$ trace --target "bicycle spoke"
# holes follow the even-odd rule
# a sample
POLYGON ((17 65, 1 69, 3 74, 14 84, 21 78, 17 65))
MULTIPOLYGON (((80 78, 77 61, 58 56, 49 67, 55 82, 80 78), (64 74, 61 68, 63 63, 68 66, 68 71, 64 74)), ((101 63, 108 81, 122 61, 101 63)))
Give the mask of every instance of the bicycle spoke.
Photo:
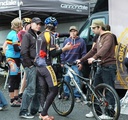
POLYGON ((93 96, 94 98, 92 104, 92 106, 93 112, 97 120, 101 120, 101 118, 103 118, 117 120, 120 114, 120 105, 119 98, 117 94, 114 89, 113 89, 109 86, 105 84, 103 84, 99 85, 99 86, 95 88, 95 92, 97 96, 97 98, 93 96))

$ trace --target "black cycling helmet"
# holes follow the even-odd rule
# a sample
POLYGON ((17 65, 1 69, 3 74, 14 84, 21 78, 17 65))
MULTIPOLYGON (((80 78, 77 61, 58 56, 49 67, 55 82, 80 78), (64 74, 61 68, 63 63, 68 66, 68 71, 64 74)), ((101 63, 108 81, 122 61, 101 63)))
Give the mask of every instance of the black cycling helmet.
POLYGON ((45 19, 44 23, 48 26, 55 26, 53 27, 57 26, 58 23, 55 17, 49 17, 45 19))
POLYGON ((32 18, 24 18, 22 19, 23 25, 24 26, 26 24, 30 24, 32 20, 30 19, 32 18))

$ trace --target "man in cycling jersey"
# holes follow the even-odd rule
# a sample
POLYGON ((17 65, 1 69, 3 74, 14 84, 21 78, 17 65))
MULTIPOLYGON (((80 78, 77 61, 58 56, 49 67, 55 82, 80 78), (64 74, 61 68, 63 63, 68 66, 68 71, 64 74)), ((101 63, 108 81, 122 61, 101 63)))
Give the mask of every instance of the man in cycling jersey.
POLYGON ((63 48, 58 50, 56 47, 55 42, 55 37, 54 33, 58 23, 56 19, 57 18, 51 17, 49 17, 44 20, 45 25, 45 31, 43 32, 38 36, 37 45, 38 52, 40 57, 44 60, 44 64, 40 65, 42 66, 37 66, 37 74, 39 82, 39 86, 41 91, 41 94, 39 98, 40 100, 41 105, 43 110, 41 111, 40 118, 44 120, 46 119, 49 120, 54 120, 54 117, 48 115, 48 110, 52 103, 54 99, 58 92, 58 89, 56 76, 54 71, 52 67, 52 58, 59 55, 63 52, 70 49, 71 45, 69 43, 64 46, 63 48))
POLYGON ((9 68, 9 84, 8 86, 9 90, 10 102, 10 106, 13 107, 20 107, 20 103, 21 104, 18 100, 18 96, 20 83, 21 82, 20 71, 20 62, 21 64, 20 59, 20 40, 19 42, 17 34, 22 28, 22 21, 18 18, 16 18, 11 21, 11 30, 8 34, 6 39, 4 49, 6 49, 5 52, 6 60, 8 64, 9 68))

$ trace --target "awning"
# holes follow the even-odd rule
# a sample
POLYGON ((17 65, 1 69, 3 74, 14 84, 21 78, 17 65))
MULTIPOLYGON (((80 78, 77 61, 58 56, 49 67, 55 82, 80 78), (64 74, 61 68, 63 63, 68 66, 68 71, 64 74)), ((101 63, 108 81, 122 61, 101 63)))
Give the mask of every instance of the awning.
POLYGON ((44 19, 49 16, 53 16, 57 18, 59 20, 57 21, 65 22, 74 21, 79 19, 79 20, 87 18, 87 17, 89 13, 89 0, 53 0, 0 0, 0 26, 10 24, 11 20, 15 18, 15 17, 19 17, 19 16, 23 18, 24 17, 32 17, 30 18, 37 16, 41 18, 42 19, 44 19))

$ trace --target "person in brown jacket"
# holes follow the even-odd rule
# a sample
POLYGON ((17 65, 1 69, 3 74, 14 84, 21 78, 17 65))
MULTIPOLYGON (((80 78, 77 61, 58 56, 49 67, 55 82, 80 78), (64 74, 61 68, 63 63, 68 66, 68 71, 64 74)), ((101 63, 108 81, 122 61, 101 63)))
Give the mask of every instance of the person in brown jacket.
MULTIPOLYGON (((94 86, 96 86, 101 83, 105 83, 109 85, 115 89, 114 84, 116 76, 116 71, 117 69, 116 64, 115 51, 115 47, 117 44, 117 40, 115 36, 109 31, 105 31, 105 27, 104 23, 100 20, 95 20, 91 23, 93 24, 90 26, 92 30, 95 34, 99 34, 98 40, 97 40, 95 45, 94 46, 85 56, 78 60, 77 59, 77 63, 79 63, 83 62, 87 60, 89 64, 92 64, 93 61, 99 59, 101 60, 100 65, 96 72, 94 82, 94 86)), ((108 119, 114 116, 108 114, 107 115, 103 115, 99 114, 99 117, 102 119, 108 119)), ((114 100, 110 99, 109 101, 111 101, 112 109, 114 112, 114 100)), ((94 116, 91 111, 90 113, 85 115, 87 117, 94 117, 94 116)), ((79 69, 81 66, 82 65, 79 65, 79 69)))

